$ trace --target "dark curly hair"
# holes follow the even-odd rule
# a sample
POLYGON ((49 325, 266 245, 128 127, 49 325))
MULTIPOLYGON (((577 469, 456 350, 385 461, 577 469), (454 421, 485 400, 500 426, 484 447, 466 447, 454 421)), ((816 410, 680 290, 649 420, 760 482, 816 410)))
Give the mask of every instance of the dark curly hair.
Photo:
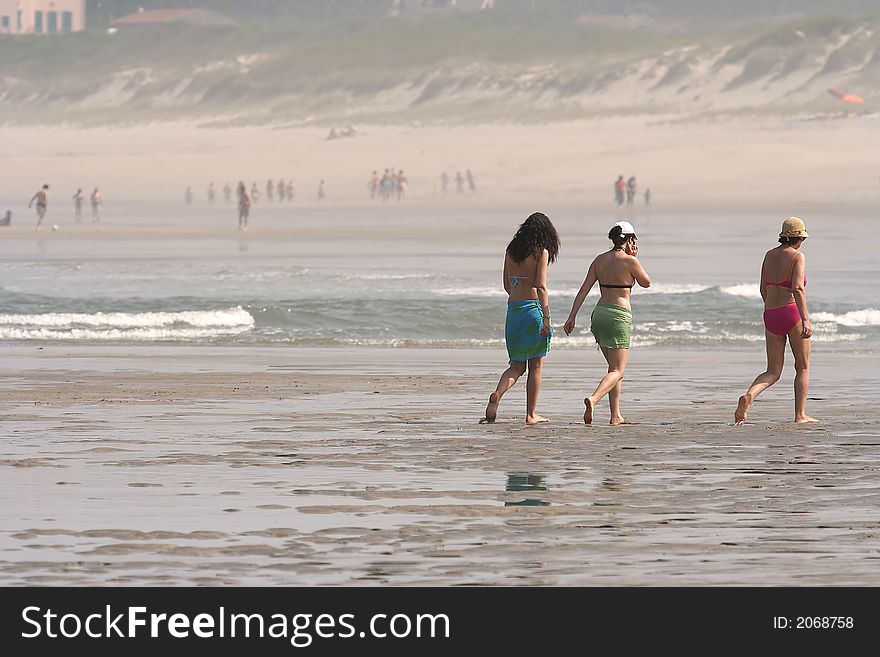
POLYGON ((560 245, 560 241, 556 230, 548 217, 540 212, 534 212, 521 224, 506 250, 515 263, 521 262, 531 255, 538 257, 545 248, 548 252, 550 264, 556 260, 560 245))

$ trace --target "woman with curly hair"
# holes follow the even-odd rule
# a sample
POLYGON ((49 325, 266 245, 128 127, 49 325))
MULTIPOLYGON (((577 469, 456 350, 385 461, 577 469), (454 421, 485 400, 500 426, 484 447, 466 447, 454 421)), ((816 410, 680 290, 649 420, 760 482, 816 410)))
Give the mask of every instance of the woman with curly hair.
POLYGON ((491 423, 495 421, 500 400, 528 368, 526 411, 525 423, 531 425, 550 421, 548 418, 538 415, 536 409, 541 380, 542 359, 549 351, 552 334, 547 283, 547 266, 556 260, 560 244, 557 232, 550 220, 544 213, 536 212, 529 216, 521 225, 506 249, 503 268, 503 287, 509 296, 505 326, 505 336, 509 359, 509 366, 502 375, 494 392, 490 395, 483 422, 491 423))
POLYGON ((600 287, 600 298, 591 315, 591 330, 608 364, 608 371, 592 394, 584 399, 585 408, 584 421, 587 425, 592 423, 596 404, 607 394, 609 398, 612 425, 629 424, 620 412, 621 384, 628 359, 632 328, 631 291, 636 282, 645 289, 651 285, 650 278, 637 258, 638 253, 637 238, 632 223, 622 220, 614 225, 608 235, 612 243, 610 250, 597 256, 590 265, 585 279, 574 301, 568 318, 564 325, 564 331, 568 336, 574 331, 577 314, 593 286, 598 282, 600 287))

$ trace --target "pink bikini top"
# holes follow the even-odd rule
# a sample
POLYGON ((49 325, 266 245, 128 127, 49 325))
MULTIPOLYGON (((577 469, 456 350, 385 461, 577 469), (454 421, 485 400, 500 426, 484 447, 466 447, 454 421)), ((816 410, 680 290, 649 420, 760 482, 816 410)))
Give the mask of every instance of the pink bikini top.
MULTIPOLYGON (((765 286, 776 286, 783 287, 791 289, 791 276, 794 268, 797 261, 797 255, 795 255, 788 272, 788 277, 784 280, 773 282, 775 281, 769 281, 765 279, 764 282, 765 286)), ((804 278, 804 287, 807 283, 806 275, 804 278)))

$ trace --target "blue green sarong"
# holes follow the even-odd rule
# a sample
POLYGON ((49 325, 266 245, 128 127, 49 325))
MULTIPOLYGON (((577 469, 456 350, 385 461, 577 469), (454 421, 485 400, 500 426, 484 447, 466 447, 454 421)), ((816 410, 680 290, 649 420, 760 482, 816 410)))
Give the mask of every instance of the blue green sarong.
POLYGON ((543 325, 543 313, 539 300, 526 300, 508 303, 507 313, 505 325, 505 336, 510 362, 519 361, 525 361, 546 356, 550 349, 550 341, 552 334, 552 327, 548 335, 542 336, 540 332, 543 325))
POLYGON ((591 315, 591 330, 599 347, 618 349, 630 347, 632 328, 632 310, 613 304, 597 304, 591 315))

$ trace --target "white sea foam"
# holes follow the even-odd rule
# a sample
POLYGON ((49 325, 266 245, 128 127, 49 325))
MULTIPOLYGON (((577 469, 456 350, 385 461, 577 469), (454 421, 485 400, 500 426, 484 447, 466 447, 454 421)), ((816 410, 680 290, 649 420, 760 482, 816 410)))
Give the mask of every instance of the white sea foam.
POLYGON ((64 329, 40 327, 22 327, 0 326, 0 340, 42 340, 149 341, 179 341, 200 340, 232 336, 249 331, 249 327, 243 326, 216 328, 128 328, 124 329, 114 328, 97 329, 75 328, 64 329))
POLYGON ((725 294, 749 298, 755 298, 760 299, 761 295, 759 285, 755 283, 741 283, 731 286, 725 286, 720 288, 720 291, 725 294))
POLYGON ((842 314, 836 314, 824 312, 817 312, 812 314, 811 318, 814 323, 825 322, 832 322, 839 325, 851 327, 868 326, 880 326, 880 310, 873 308, 852 311, 842 314))
POLYGON ((106 313, 100 312, 88 314, 84 313, 7 314, 0 314, 0 328, 35 330, 46 328, 63 329, 71 329, 85 327, 99 328, 105 331, 109 329, 145 329, 173 327, 179 328, 192 327, 216 329, 248 329, 254 325, 254 318, 240 306, 221 310, 200 311, 125 313, 118 312, 106 313))

